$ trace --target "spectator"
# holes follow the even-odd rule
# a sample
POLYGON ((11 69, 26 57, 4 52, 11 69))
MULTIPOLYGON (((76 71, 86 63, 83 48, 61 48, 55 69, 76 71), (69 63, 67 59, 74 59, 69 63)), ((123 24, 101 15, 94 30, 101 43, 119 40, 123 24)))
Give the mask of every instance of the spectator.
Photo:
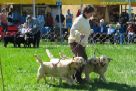
POLYGON ((20 20, 21 16, 17 11, 12 8, 11 7, 10 13, 9 11, 8 18, 10 23, 16 24, 20 23, 20 20))
POLYGON ((32 29, 28 27, 27 23, 24 23, 22 28, 20 29, 20 33, 24 35, 26 33, 30 32, 31 30, 32 29))
POLYGON ((108 35, 112 35, 115 31, 115 29, 114 29, 112 24, 109 24, 109 27, 107 33, 108 35))
POLYGON ((0 22, 4 32, 7 32, 8 22, 7 18, 7 14, 6 9, 2 9, 2 11, 0 15, 0 22))
POLYGON ((76 17, 80 17, 79 16, 81 13, 81 9, 78 9, 78 11, 76 15, 76 17))
POLYGON ((118 24, 117 22, 116 27, 115 33, 116 31, 115 36, 116 38, 116 35, 119 39, 119 43, 122 44, 125 42, 125 30, 123 26, 119 23, 118 24))
POLYGON ((53 21, 53 17, 52 17, 50 12, 48 12, 46 18, 46 26, 52 28, 53 28, 54 22, 53 21))
POLYGON ((40 30, 44 27, 45 23, 44 14, 43 16, 42 12, 41 10, 37 16, 37 20, 39 24, 40 30))
POLYGON ((66 28, 69 29, 72 27, 73 15, 72 13, 71 15, 70 9, 67 10, 66 19, 66 28))
POLYGON ((55 19, 57 24, 57 27, 61 26, 60 25, 59 26, 60 22, 62 27, 64 27, 64 24, 65 18, 64 16, 61 11, 60 18, 62 19, 59 19, 59 14, 57 14, 55 19), (60 20, 62 21, 59 21, 60 20))
POLYGON ((34 37, 34 46, 35 48, 39 48, 40 38, 40 32, 39 23, 36 18, 32 18, 31 14, 30 16, 29 14, 27 18, 26 17, 27 20, 26 21, 28 25, 29 28, 31 28, 31 31, 34 37))
POLYGON ((112 24, 109 24, 108 33, 107 31, 108 37, 108 38, 113 45, 114 43, 114 37, 115 29, 114 29, 112 24))
POLYGON ((128 43, 132 43, 134 38, 134 28, 132 23, 131 21, 128 25, 127 29, 127 33, 128 43))
POLYGON ((101 19, 100 22, 100 32, 103 33, 107 33, 106 23, 105 23, 104 19, 101 19))
POLYGON ((45 15, 47 15, 47 13, 51 13, 51 9, 49 5, 47 5, 45 11, 45 15))
POLYGON ((22 23, 20 24, 24 24, 26 20, 27 14, 25 10, 22 14, 20 22, 22 23))
MULTIPOLYGON (((76 18, 74 22, 70 31, 70 35, 68 39, 68 44, 69 42, 72 51, 76 57, 83 57, 87 62, 88 57, 87 59, 87 55, 85 49, 85 48, 88 42, 88 38, 91 32, 91 30, 89 22, 90 17, 92 17, 94 12, 94 8, 92 6, 88 5, 84 8, 83 13, 83 14, 76 18)), ((81 72, 82 74, 83 67, 82 67, 78 70, 77 71, 75 75, 76 79, 79 83, 80 83, 84 82, 83 81, 81 77, 81 72)))
POLYGON ((99 31, 99 27, 96 19, 94 19, 90 20, 92 19, 89 20, 90 26, 94 31, 94 33, 98 33, 99 31))

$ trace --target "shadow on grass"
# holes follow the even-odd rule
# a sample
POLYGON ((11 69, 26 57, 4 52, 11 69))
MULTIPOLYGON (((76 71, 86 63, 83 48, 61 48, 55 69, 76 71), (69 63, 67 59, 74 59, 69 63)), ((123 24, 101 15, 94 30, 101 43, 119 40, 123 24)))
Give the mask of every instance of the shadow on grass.
POLYGON ((98 91, 98 89, 112 90, 115 91, 136 91, 136 85, 135 87, 125 84, 124 84, 113 82, 105 83, 96 81, 93 83, 88 84, 90 83, 87 84, 77 85, 70 86, 66 84, 59 85, 55 85, 51 84, 50 85, 54 87, 67 89, 82 90, 97 91, 98 91))

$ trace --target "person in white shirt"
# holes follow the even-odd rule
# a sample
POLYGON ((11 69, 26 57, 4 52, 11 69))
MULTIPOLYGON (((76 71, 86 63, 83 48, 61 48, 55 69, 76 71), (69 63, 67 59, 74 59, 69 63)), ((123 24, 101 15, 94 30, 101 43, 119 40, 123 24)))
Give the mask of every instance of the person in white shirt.
POLYGON ((108 36, 108 38, 113 45, 114 43, 114 37, 115 29, 114 29, 112 24, 109 24, 109 27, 107 32, 108 36))
POLYGON ((110 35, 114 33, 115 31, 115 29, 114 29, 112 24, 109 24, 109 26, 107 34, 110 35))
MULTIPOLYGON (((72 51, 77 58, 77 56, 79 57, 83 57, 87 62, 88 57, 87 59, 87 55, 85 49, 85 48, 88 42, 88 38, 90 34, 92 31, 90 27, 89 20, 92 16, 93 18, 94 11, 95 11, 93 7, 89 5, 87 5, 83 10, 83 14, 82 14, 78 17, 77 17, 73 23, 71 28, 70 31, 70 35, 68 39, 68 44, 69 42, 72 51)), ((76 73, 75 75, 77 82, 82 83, 83 81, 81 77, 81 72, 82 74, 83 67, 81 67, 76 73)))

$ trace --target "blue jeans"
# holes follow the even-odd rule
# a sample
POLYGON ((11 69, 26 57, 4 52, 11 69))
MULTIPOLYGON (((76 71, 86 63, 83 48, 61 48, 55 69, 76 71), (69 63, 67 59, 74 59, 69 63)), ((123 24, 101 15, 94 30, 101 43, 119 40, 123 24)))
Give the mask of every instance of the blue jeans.
POLYGON ((120 44, 123 44, 125 41, 125 37, 124 33, 120 33, 119 36, 120 34, 120 42, 119 40, 120 44))
POLYGON ((72 27, 72 23, 66 23, 66 27, 67 29, 72 27))
POLYGON ((132 43, 134 39, 134 34, 131 34, 129 32, 127 38, 128 36, 128 43, 132 43))

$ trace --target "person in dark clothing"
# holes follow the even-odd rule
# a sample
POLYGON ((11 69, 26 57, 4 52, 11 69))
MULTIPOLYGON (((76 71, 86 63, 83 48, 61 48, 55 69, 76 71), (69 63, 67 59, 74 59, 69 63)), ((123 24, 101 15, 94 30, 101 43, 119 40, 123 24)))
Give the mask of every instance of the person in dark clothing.
POLYGON ((51 13, 48 12, 47 14, 46 21, 46 26, 51 27, 49 28, 53 28, 54 22, 53 23, 53 18, 51 14, 51 13))
POLYGON ((58 27, 60 22, 61 24, 61 26, 64 27, 64 23, 65 19, 64 15, 62 13, 60 14, 61 20, 61 22, 59 21, 60 19, 59 20, 59 15, 57 14, 55 19, 58 27))
POLYGON ((8 26, 7 13, 6 9, 2 9, 2 12, 0 14, 0 22, 3 29, 3 32, 7 32, 8 31, 7 28, 8 26))

